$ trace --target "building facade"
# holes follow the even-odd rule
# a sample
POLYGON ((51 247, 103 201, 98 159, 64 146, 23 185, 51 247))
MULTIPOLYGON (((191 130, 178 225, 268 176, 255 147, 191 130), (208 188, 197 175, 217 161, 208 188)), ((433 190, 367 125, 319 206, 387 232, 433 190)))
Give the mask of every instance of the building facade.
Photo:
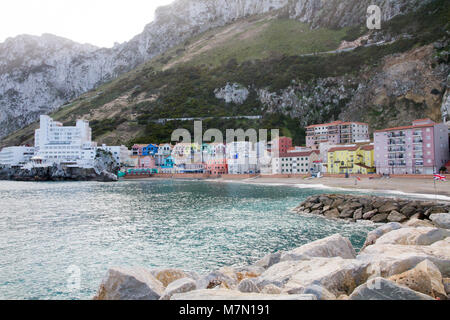
POLYGON ((376 172, 376 169, 374 165, 374 145, 354 145, 352 146, 340 146, 334 147, 328 150, 327 165, 328 173, 333 174, 371 174, 376 172))
POLYGON ((406 126, 379 130, 374 133, 375 155, 375 165, 379 174, 433 174, 438 172, 446 163, 450 159, 449 150, 449 142, 448 129, 445 124, 437 124, 429 119, 421 119, 413 122, 411 126, 406 126))
POLYGON ((91 165, 95 158, 97 145, 92 140, 92 132, 88 121, 82 120, 77 120, 76 126, 68 126, 64 127, 61 123, 56 121, 45 115, 40 115, 40 128, 35 131, 35 154, 45 162, 50 163, 76 163, 80 165, 91 165))
POLYGON ((307 175, 311 173, 317 172, 318 168, 316 165, 319 158, 319 152, 316 150, 312 151, 296 152, 288 152, 277 157, 272 158, 272 174, 302 174, 307 175))
POLYGON ((336 121, 330 123, 313 125, 306 127, 306 146, 317 149, 319 148, 320 143, 328 142, 332 145, 342 144, 346 144, 369 140, 369 124, 358 122, 350 122, 336 121))
POLYGON ((0 152, 0 166, 12 167, 17 166, 22 166, 31 161, 31 159, 34 155, 35 151, 35 147, 23 146, 17 146, 13 147, 7 147, 3 148, 0 152))

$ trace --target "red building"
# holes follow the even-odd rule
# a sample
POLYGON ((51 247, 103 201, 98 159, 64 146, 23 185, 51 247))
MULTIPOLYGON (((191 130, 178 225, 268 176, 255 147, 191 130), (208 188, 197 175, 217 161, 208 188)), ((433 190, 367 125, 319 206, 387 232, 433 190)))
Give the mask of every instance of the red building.
POLYGON ((227 161, 224 157, 224 159, 215 159, 206 161, 205 166, 205 173, 206 173, 214 175, 219 175, 228 174, 228 168, 227 161))
POLYGON ((293 145, 292 142, 292 138, 291 138, 283 136, 281 137, 279 137, 271 141, 271 145, 270 148, 272 152, 276 152, 278 149, 278 153, 280 154, 284 154, 287 153, 289 149, 291 149, 293 145))

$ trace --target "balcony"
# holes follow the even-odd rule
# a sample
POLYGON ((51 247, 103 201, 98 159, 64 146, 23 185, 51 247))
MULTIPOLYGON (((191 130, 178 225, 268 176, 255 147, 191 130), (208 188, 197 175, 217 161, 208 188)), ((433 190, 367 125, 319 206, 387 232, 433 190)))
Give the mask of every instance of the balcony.
POLYGON ((413 143, 416 144, 422 144, 423 142, 423 140, 421 139, 413 139, 413 143))
POLYGON ((405 137, 405 133, 401 131, 402 132, 399 132, 389 133, 388 136, 390 138, 405 137))

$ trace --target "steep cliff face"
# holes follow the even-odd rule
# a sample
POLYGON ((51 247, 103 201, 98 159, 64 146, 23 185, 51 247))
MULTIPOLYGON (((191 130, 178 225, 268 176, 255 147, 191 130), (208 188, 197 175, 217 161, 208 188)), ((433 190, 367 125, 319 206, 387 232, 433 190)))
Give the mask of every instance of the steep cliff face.
POLYGON ((145 27, 144 31, 128 42, 121 44, 109 49, 77 44, 68 40, 49 35, 40 37, 22 36, 10 39, 0 45, 0 138, 37 120, 39 114, 49 113, 70 100, 134 68, 140 64, 205 31, 219 26, 223 26, 239 19, 269 12, 278 12, 282 16, 308 23, 313 27, 338 27, 349 26, 364 22, 368 4, 376 4, 381 7, 383 18, 388 20, 399 14, 414 10, 428 1, 418 0, 230 0, 177 0, 173 4, 157 9, 154 21, 145 27))

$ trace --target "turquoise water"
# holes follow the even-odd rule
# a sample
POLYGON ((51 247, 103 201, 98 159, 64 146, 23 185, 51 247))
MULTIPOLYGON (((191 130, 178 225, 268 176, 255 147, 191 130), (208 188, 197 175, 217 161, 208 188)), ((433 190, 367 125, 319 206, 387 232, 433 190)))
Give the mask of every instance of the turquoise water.
POLYGON ((116 266, 175 267, 204 273, 226 265, 245 265, 256 261, 267 253, 294 248, 306 243, 337 233, 347 236, 357 248, 361 247, 368 232, 373 226, 327 220, 319 217, 306 217, 289 211, 308 196, 324 192, 318 190, 279 186, 262 186, 233 183, 190 181, 125 181, 117 183, 69 182, 35 183, 0 181, 0 299, 90 299, 95 293, 101 280, 109 267, 116 266), (68 286, 75 274, 72 270, 79 270, 79 287, 68 286))

